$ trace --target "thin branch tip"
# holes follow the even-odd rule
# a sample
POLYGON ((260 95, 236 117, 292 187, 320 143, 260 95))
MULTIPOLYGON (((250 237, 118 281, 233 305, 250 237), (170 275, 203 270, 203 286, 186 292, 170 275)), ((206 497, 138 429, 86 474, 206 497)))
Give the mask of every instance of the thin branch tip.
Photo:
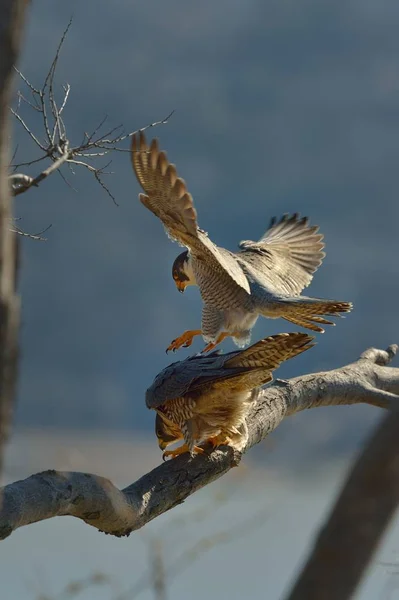
MULTIPOLYGON (((122 124, 102 133, 101 131, 108 118, 107 113, 102 119, 92 133, 85 132, 82 140, 79 145, 74 146, 68 141, 67 126, 62 116, 69 100, 71 90, 71 86, 68 82, 61 85, 63 92, 60 100, 57 99, 55 85, 57 68, 62 48, 72 24, 72 16, 60 39, 53 58, 41 88, 34 87, 26 76, 16 68, 14 68, 25 85, 29 88, 32 98, 29 100, 18 90, 16 107, 10 107, 11 112, 36 146, 40 149, 40 158, 29 161, 10 165, 15 170, 23 166, 28 166, 46 159, 51 164, 35 177, 25 176, 25 180, 14 178, 12 192, 14 196, 24 193, 33 186, 37 186, 52 173, 57 171, 67 185, 71 186, 64 176, 60 169, 66 162, 71 169, 70 163, 86 168, 91 172, 97 182, 118 207, 116 199, 101 177, 108 174, 105 170, 111 162, 103 166, 97 166, 95 161, 111 152, 130 152, 130 149, 123 149, 118 147, 119 143, 126 140, 138 131, 126 133, 122 124), (42 123, 42 135, 36 135, 21 114, 21 109, 24 104, 41 115, 42 123), (80 161, 76 157, 84 157, 86 161, 80 161)), ((153 122, 140 129, 141 131, 168 123, 175 111, 174 110, 161 120, 153 122)), ((15 157, 15 151, 12 162, 15 157)))

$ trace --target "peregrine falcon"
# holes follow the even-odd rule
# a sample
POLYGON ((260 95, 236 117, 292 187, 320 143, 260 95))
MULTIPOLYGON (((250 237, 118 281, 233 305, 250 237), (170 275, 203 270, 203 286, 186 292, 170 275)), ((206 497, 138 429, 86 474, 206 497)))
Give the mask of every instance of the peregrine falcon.
POLYGON ((159 447, 164 451, 163 458, 176 456, 189 451, 191 455, 204 452, 200 444, 210 443, 215 447, 227 444, 243 450, 248 436, 245 419, 251 404, 257 399, 259 388, 273 379, 272 372, 283 362, 313 347, 313 337, 305 333, 297 332, 273 335, 243 350, 234 351, 224 355, 217 351, 207 355, 200 354, 172 364, 159 373, 146 393, 146 404, 148 408, 156 410, 156 431, 159 447), (182 439, 184 444, 174 450, 165 450, 166 446, 182 439))
POLYGON ((133 135, 131 158, 136 176, 145 193, 139 196, 142 203, 161 220, 169 236, 188 249, 177 257, 173 265, 172 274, 179 291, 183 292, 188 285, 198 285, 203 301, 202 328, 185 332, 171 343, 167 350, 174 350, 191 345, 194 336, 202 335, 207 345, 202 352, 210 351, 229 335, 240 348, 250 343, 251 330, 260 315, 270 318, 282 318, 304 328, 323 333, 322 325, 335 325, 320 315, 339 315, 352 310, 352 303, 301 296, 302 290, 311 283, 313 274, 321 264, 324 257, 323 235, 318 233, 318 227, 309 225, 308 218, 300 218, 297 214, 285 215, 278 221, 273 217, 269 228, 259 241, 243 241, 239 244, 240 252, 231 252, 214 244, 203 230, 198 227, 197 216, 192 197, 182 179, 178 177, 175 166, 169 163, 165 152, 160 151, 155 138, 148 147, 144 134, 140 131, 139 140, 133 135))

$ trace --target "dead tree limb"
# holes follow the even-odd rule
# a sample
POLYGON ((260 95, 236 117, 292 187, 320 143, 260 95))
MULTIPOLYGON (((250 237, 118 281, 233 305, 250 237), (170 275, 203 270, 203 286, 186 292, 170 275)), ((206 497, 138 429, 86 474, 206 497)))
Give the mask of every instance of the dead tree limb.
POLYGON ((351 598, 381 539, 399 503, 399 414, 389 414, 377 428, 356 462, 345 483, 338 499, 331 513, 321 528, 310 555, 287 600, 347 600, 351 598))
POLYGON ((12 95, 13 69, 18 57, 24 21, 24 15, 27 4, 26 0, 0 0, 0 472, 2 472, 4 448, 8 437, 13 405, 17 370, 17 358, 19 315, 19 300, 16 294, 17 242, 15 234, 8 229, 12 215, 10 191, 7 175, 9 160, 9 139, 10 135, 9 112, 8 108, 12 95))
MULTIPOLYGON (((223 475, 239 463, 241 455, 229 447, 222 447, 214 451, 191 458, 184 455, 163 464, 123 490, 119 490, 108 480, 100 476, 82 473, 48 471, 33 475, 27 479, 10 484, 3 489, 4 501, 0 516, 0 539, 4 539, 19 527, 57 516, 68 515, 76 517, 104 532, 117 536, 128 535, 163 513, 181 503, 190 495, 223 475)), ((399 368, 387 367, 395 354, 398 346, 390 346, 386 351, 374 349, 366 350, 356 362, 335 370, 302 376, 285 382, 278 381, 261 393, 247 420, 249 435, 246 451, 259 442, 277 427, 285 417, 302 410, 322 406, 364 403, 395 411, 399 410, 399 368)))
MULTIPOLYGON (((115 151, 130 152, 130 149, 122 149, 118 145, 139 131, 125 132, 121 125, 107 130, 106 126, 107 116, 90 132, 85 132, 79 142, 73 144, 69 136, 65 115, 72 87, 67 83, 60 87, 62 93, 58 94, 56 82, 56 71, 62 48, 72 23, 71 19, 62 35, 49 69, 41 85, 34 85, 27 76, 15 68, 22 82, 23 92, 18 90, 16 107, 10 109, 16 120, 37 148, 37 156, 25 162, 14 161, 18 148, 14 153, 12 169, 36 167, 43 161, 47 166, 34 175, 14 172, 10 177, 12 193, 16 196, 26 192, 32 187, 36 187, 51 174, 56 172, 60 174, 66 183, 71 186, 61 167, 68 167, 73 176, 75 168, 84 168, 92 174, 97 182, 116 204, 116 200, 104 180, 104 176, 111 173, 106 170, 112 162, 108 159, 104 162, 104 157, 115 151), (33 111, 41 116, 41 132, 34 132, 29 123, 29 115, 33 111)), ((167 123, 174 110, 167 117, 144 126, 141 131, 167 123)))

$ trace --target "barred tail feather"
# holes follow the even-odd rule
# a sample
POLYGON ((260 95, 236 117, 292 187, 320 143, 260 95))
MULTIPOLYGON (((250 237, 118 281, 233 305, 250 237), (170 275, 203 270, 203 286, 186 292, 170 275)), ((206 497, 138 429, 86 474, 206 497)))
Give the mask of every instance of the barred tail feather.
POLYGON ((230 368, 245 368, 252 369, 259 368, 272 370, 276 368, 283 362, 312 347, 313 337, 304 333, 297 332, 289 333, 277 334, 264 339, 256 343, 242 351, 237 353, 230 359, 226 362, 225 367, 230 368))
POLYGON ((353 307, 352 302, 346 302, 313 298, 302 297, 291 299, 284 299, 279 302, 284 308, 282 316, 285 320, 315 332, 324 333, 325 330, 317 324, 335 326, 335 323, 319 316, 324 315, 337 317, 341 317, 343 313, 347 313, 351 311, 353 307))
POLYGON ((229 376, 230 386, 235 379, 235 384, 242 390, 252 390, 273 380, 273 371, 280 366, 281 363, 294 357, 308 350, 314 346, 313 341, 313 336, 303 333, 295 332, 274 335, 260 341, 245 350, 235 353, 235 355, 225 363, 225 368, 237 371, 229 376))

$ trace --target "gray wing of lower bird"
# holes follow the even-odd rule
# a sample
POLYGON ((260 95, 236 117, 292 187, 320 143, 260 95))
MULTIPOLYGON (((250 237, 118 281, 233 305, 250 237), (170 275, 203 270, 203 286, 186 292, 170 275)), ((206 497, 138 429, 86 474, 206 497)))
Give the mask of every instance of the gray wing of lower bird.
POLYGON ((242 388, 251 389, 272 380, 272 371, 278 367, 282 362, 299 354, 312 347, 313 336, 299 332, 273 335, 243 350, 231 352, 224 355, 217 352, 207 355, 197 355, 172 364, 167 367, 157 375, 153 383, 146 391, 146 403, 148 408, 155 409, 172 399, 208 390, 215 387, 223 387, 228 388, 241 379, 246 381, 242 388))
POLYGON ((221 377, 225 377, 226 373, 223 367, 228 358, 236 353, 234 352, 224 355, 217 351, 208 355, 195 355, 184 360, 173 363, 167 367, 157 375, 153 383, 146 391, 146 407, 155 409, 166 402, 175 398, 182 397, 195 389, 196 390, 221 377))
POLYGON ((275 217, 271 220, 270 227, 258 242, 248 241, 242 241, 239 246, 241 250, 236 255, 248 278, 257 283, 264 289, 273 295, 282 296, 297 296, 310 284, 314 273, 321 264, 325 255, 324 250, 323 235, 318 233, 318 226, 309 226, 308 218, 299 218, 298 213, 291 216, 285 215, 278 222, 275 217))

